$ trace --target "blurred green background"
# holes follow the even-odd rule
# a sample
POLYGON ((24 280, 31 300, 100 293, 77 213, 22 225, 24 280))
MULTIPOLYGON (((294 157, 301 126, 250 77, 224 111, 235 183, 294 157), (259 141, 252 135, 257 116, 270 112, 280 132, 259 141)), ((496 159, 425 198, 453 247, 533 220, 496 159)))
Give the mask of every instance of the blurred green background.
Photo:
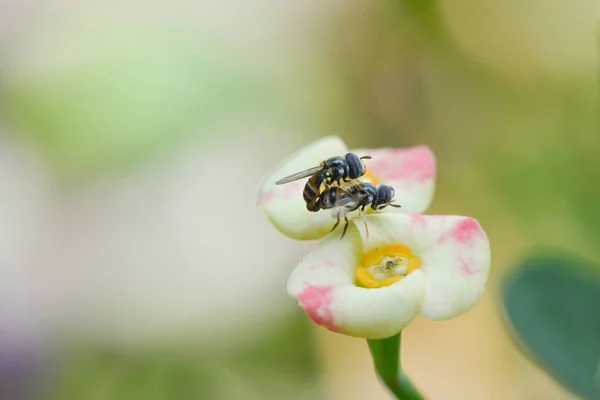
POLYGON ((377 382, 365 342, 325 332, 312 325, 285 293, 286 276, 313 244, 295 242, 279 235, 255 205, 255 193, 261 177, 296 148, 324 135, 339 135, 350 148, 428 144, 439 158, 436 196, 430 213, 470 215, 478 219, 490 237, 493 263, 488 289, 478 307, 448 323, 417 319, 404 333, 403 363, 415 381, 432 399, 576 399, 518 351, 506 330, 499 296, 502 279, 526 250, 542 244, 587 257, 595 269, 600 234, 600 137, 597 105, 599 0, 465 0, 402 0, 330 2, 255 0, 240 2, 209 0, 76 2, 0 0, 0 352, 0 388, 3 399, 389 399, 377 382))

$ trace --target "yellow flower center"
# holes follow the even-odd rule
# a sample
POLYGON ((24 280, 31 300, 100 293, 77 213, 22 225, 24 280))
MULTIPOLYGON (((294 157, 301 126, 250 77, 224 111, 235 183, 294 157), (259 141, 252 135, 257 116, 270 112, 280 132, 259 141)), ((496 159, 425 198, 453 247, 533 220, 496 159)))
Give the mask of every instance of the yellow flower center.
POLYGON ((355 273, 358 286, 369 288, 378 288, 388 286, 399 281, 404 277, 421 267, 421 259, 415 256, 409 248, 401 244, 393 244, 380 249, 375 249, 368 252, 363 258, 362 265, 356 268, 355 273))
POLYGON ((379 180, 368 168, 363 176, 363 178, 364 178, 368 179, 371 184, 375 185, 375 186, 379 184, 379 180))

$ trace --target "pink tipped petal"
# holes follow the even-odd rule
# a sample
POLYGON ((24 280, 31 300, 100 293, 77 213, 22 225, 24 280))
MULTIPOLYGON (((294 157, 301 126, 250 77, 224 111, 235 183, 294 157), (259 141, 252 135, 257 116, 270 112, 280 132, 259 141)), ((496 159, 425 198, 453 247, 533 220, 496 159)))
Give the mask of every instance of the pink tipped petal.
POLYGON ((318 247, 301 261, 288 279, 288 293, 297 299, 299 304, 313 321, 328 330, 360 338, 380 339, 394 335, 404 328, 419 313, 424 297, 424 274, 418 271, 399 282, 388 287, 377 289, 366 289, 354 286, 354 270, 362 261, 362 246, 356 226, 350 225, 347 235, 341 241, 337 233, 329 236, 319 243, 318 247))
POLYGON ((293 297, 298 298, 309 286, 322 288, 327 287, 336 288, 345 286, 353 283, 353 271, 360 263, 362 259, 362 253, 360 237, 355 227, 351 223, 343 240, 341 240, 337 231, 320 241, 315 250, 306 255, 292 272, 287 284, 288 293, 293 297))
POLYGON ((467 311, 477 303, 486 285, 490 266, 490 250, 488 238, 478 222, 472 218, 460 216, 381 214, 366 217, 369 228, 369 238, 366 238, 365 230, 358 221, 355 226, 360 229, 364 251, 395 243, 407 245, 422 261, 421 270, 424 274, 426 291, 421 314, 428 318, 436 320, 452 318, 467 311))
POLYGON ((328 286, 314 286, 307 284, 302 292, 298 295, 297 299, 299 303, 304 309, 307 315, 317 324, 333 332, 339 332, 339 328, 335 321, 331 306, 333 298, 334 287, 328 286))
POLYGON ((452 318, 467 311, 476 304, 484 290, 489 272, 491 260, 489 241, 484 231, 476 220, 468 217, 450 216, 433 224, 431 228, 437 231, 436 245, 423 254, 423 264, 428 266, 423 269, 426 276, 426 293, 425 302, 421 313, 426 317, 437 320, 452 318))
POLYGON ((396 203, 402 206, 402 208, 387 207, 383 212, 394 212, 416 214, 426 211, 432 201, 435 187, 436 167, 436 159, 431 149, 426 146, 417 146, 419 147, 392 149, 359 149, 350 151, 360 155, 369 155, 373 158, 364 162, 371 173, 378 178, 380 184, 385 184, 394 187, 396 194, 396 203))
POLYGON ((258 192, 258 204, 262 206, 267 216, 278 230, 289 237, 300 240, 315 240, 324 237, 330 230, 335 222, 330 213, 325 211, 317 212, 309 212, 303 199, 303 191, 307 178, 281 185, 275 185, 276 181, 287 176, 319 165, 323 160, 336 156, 342 156, 348 152, 342 140, 337 137, 325 137, 308 145, 289 157, 263 180, 258 192))

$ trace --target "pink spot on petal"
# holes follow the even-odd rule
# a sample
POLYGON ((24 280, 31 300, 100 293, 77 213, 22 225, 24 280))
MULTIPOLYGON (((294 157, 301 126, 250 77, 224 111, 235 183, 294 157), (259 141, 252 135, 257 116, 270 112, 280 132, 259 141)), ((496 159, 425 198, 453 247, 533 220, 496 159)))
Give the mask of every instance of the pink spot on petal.
POLYGON ((424 228, 426 227, 427 223, 425 217, 422 215, 415 214, 411 215, 411 224, 413 227, 420 226, 424 228))
POLYGON ((368 166, 376 176, 383 180, 395 180, 404 181, 404 186, 409 187, 416 183, 424 183, 435 178, 435 159, 430 149, 425 146, 406 149, 393 149, 386 151, 375 157, 368 166))
POLYGON ((474 269, 473 265, 473 261, 472 259, 468 260, 461 259, 460 262, 461 266, 460 270, 460 274, 465 277, 469 277, 473 276, 478 272, 474 269))
POLYGON ((467 243, 471 242, 472 238, 476 236, 480 236, 482 231, 480 226, 477 221, 471 218, 469 218, 460 222, 457 226, 453 234, 454 239, 461 243, 467 243))
POLYGON ((258 204, 263 205, 269 202, 274 197, 275 193, 276 192, 272 189, 260 193, 258 200, 258 204))
POLYGON ((314 264, 308 267, 308 269, 312 271, 320 269, 325 268, 335 267, 337 265, 331 261, 327 260, 320 263, 314 264))
POLYGON ((479 224, 476 220, 471 218, 467 218, 458 223, 456 227, 451 231, 441 236, 438 240, 438 244, 445 243, 452 240, 461 244, 471 244, 474 238, 480 237, 484 234, 479 224))
POLYGON ((431 151, 425 147, 419 147, 408 151, 407 157, 402 162, 399 172, 400 175, 406 177, 411 177, 422 183, 435 177, 435 162, 431 151))
POLYGON ((304 184, 303 181, 296 181, 294 182, 288 183, 285 187, 282 194, 282 198, 286 199, 290 199, 296 197, 301 197, 304 184))
POLYGON ((311 319, 317 324, 333 332, 339 332, 339 328, 335 325, 333 313, 330 308, 332 301, 333 287, 322 287, 310 285, 307 285, 301 294, 297 298, 300 304, 311 319))

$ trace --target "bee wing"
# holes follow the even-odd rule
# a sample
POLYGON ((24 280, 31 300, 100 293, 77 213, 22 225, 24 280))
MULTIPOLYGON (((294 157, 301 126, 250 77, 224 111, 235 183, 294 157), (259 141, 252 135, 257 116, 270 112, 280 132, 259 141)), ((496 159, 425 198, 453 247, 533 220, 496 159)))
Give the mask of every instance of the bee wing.
POLYGON ((332 209, 332 216, 335 218, 342 218, 347 214, 356 210, 360 204, 364 196, 356 196, 354 197, 349 197, 341 199, 336 203, 336 207, 332 209))
POLYGON ((317 166, 288 176, 281 179, 276 182, 276 185, 279 185, 287 183, 294 181, 311 176, 317 173, 323 169, 323 167, 321 166, 317 166))
POLYGON ((353 211, 357 209, 364 198, 364 196, 357 196, 352 198, 340 205, 344 206, 344 208, 350 211, 353 211))

